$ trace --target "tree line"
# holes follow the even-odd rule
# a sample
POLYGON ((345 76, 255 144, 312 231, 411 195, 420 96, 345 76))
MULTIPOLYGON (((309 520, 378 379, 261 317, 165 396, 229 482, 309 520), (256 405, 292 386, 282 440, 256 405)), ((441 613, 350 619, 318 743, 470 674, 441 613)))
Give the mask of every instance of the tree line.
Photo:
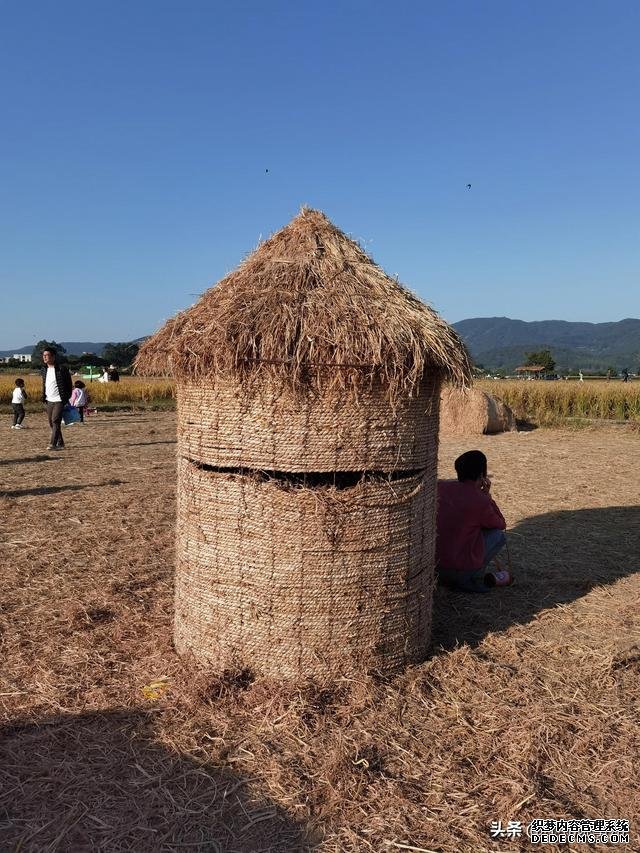
MULTIPOLYGON (((51 349, 56 352, 60 361, 68 365, 70 369, 74 369, 86 366, 101 367, 108 366, 112 364, 119 368, 129 367, 133 362, 139 350, 139 344, 131 342, 107 343, 104 347, 100 356, 90 353, 75 355, 67 353, 66 348, 54 340, 49 341, 44 339, 37 342, 32 351, 32 358, 29 366, 33 368, 39 368, 43 365, 42 354, 45 349, 51 349)), ((17 359, 10 358, 5 365, 9 367, 25 367, 25 363, 17 359)))

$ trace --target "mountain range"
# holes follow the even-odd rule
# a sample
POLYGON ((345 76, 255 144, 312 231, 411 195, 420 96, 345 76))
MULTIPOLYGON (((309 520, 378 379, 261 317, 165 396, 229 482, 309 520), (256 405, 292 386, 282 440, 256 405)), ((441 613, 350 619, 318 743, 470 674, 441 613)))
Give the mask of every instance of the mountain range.
MULTIPOLYGON (((465 319, 453 325, 465 342, 475 362, 491 370, 509 372, 525 361, 525 353, 543 349, 550 350, 559 370, 606 371, 609 367, 619 370, 627 368, 633 372, 640 371, 640 319, 625 319, 617 322, 591 323, 552 320, 529 322, 503 317, 465 319)), ((61 342, 68 353, 75 356, 90 351, 100 356, 106 342, 61 342)), ((0 350, 0 356, 29 353, 33 350, 33 344, 15 350, 0 350)))
POLYGON ((558 370, 606 371, 610 367, 619 370, 626 368, 634 372, 640 368, 640 319, 625 319, 617 322, 597 323, 572 322, 555 320, 527 322, 503 317, 465 319, 453 325, 465 342, 475 362, 489 369, 507 372, 524 363, 527 352, 550 349, 558 370))
MULTIPOLYGON (((58 342, 66 351, 67 355, 81 355, 84 353, 92 353, 98 356, 101 356, 103 349, 110 342, 98 342, 85 341, 81 342, 58 342)), ((34 344, 30 344, 19 348, 0 350, 0 357, 7 357, 20 354, 31 354, 34 348, 34 344)), ((133 340, 132 343, 140 343, 146 338, 143 337, 133 340)))
MULTIPOLYGON (((100 355, 107 342, 59 342, 66 350, 67 354, 72 355, 80 355, 84 353, 92 353, 100 355)), ((0 350, 0 356, 7 357, 18 354, 31 354, 34 348, 34 343, 23 347, 9 350, 0 350)))

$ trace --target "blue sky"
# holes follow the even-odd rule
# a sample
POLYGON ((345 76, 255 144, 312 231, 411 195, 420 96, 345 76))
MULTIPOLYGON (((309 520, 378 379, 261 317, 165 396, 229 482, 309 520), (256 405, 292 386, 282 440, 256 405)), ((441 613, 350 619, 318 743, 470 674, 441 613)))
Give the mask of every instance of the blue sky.
POLYGON ((634 2, 481 2, 222 2, 187 0, 141 2, 41 2, 0 4, 0 348, 18 347, 43 337, 61 340, 126 340, 151 332, 231 269, 263 237, 285 224, 304 203, 324 210, 335 223, 361 241, 377 262, 430 302, 450 321, 476 316, 603 321, 640 316, 640 51, 640 5, 634 2))

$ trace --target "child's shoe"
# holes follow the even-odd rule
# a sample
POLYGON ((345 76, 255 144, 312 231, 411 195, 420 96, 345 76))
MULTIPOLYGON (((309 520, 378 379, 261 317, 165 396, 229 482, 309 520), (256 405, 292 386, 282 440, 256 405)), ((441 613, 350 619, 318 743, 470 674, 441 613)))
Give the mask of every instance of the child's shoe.
POLYGON ((502 560, 495 556, 492 561, 493 566, 491 571, 485 576, 485 583, 489 586, 510 586, 513 582, 513 577, 510 570, 510 561, 509 564, 509 568, 503 568, 502 560))
POLYGON ((508 586, 512 584, 513 580, 512 576, 508 570, 502 569, 491 573, 495 579, 495 586, 508 586))

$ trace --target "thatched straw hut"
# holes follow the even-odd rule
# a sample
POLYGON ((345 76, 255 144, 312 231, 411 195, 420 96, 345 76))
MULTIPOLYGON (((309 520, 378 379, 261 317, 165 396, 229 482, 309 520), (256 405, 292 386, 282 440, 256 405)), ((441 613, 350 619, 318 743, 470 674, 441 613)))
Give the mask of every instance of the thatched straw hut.
POLYGON ((174 375, 177 381, 178 423, 178 513, 175 638, 177 650, 219 670, 242 666, 285 677, 331 671, 377 670, 388 673, 422 657, 430 639, 439 394, 442 379, 464 384, 470 376, 468 356, 457 334, 428 307, 373 263, 363 250, 317 211, 305 209, 290 224, 260 245, 238 268, 205 293, 194 306, 167 322, 139 351, 137 372, 174 375))
POLYGON ((503 401, 476 388, 458 388, 447 385, 442 389, 440 408, 440 426, 441 434, 447 436, 469 436, 496 433, 515 430, 517 427, 514 413, 503 401))

